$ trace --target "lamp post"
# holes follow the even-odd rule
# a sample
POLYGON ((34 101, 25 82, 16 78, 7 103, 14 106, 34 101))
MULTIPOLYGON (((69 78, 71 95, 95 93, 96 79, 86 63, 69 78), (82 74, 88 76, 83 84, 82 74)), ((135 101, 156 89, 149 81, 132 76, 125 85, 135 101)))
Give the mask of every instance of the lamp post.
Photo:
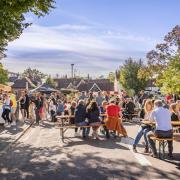
POLYGON ((74 64, 71 64, 71 76, 73 79, 74 75, 74 64))

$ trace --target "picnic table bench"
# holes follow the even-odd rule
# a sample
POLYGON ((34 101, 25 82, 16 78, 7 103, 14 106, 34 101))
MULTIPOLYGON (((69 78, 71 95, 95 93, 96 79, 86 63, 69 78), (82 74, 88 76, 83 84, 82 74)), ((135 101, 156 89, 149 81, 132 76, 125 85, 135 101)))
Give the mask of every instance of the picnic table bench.
POLYGON ((159 138, 155 136, 151 136, 150 138, 155 141, 158 141, 159 147, 159 153, 158 154, 160 159, 164 159, 165 157, 165 149, 168 143, 168 141, 176 141, 180 140, 180 133, 174 133, 172 138, 159 138))
MULTIPOLYGON (((159 151, 159 157, 160 159, 164 159, 165 157, 165 149, 167 145, 167 142, 170 141, 176 141, 180 140, 180 133, 173 133, 173 137, 171 138, 160 138, 155 136, 155 135, 150 137, 152 140, 157 141, 158 141, 159 151)), ((173 127, 173 129, 179 127, 180 127, 180 121, 171 121, 171 123, 173 127)), ((148 125, 155 126, 155 122, 151 122, 146 120, 142 121, 141 123, 148 125)), ((174 132, 176 132, 175 130, 174 132)))
MULTIPOLYGON (((74 128, 72 129, 79 128, 87 128, 96 127, 105 126, 105 124, 93 125, 78 126, 74 124, 70 124, 70 118, 73 118, 74 116, 65 115, 63 116, 56 116, 58 123, 58 124, 60 127, 60 136, 63 142, 65 137, 64 134, 69 128, 74 128)), ((102 117, 107 115, 105 114, 101 114, 102 117)))

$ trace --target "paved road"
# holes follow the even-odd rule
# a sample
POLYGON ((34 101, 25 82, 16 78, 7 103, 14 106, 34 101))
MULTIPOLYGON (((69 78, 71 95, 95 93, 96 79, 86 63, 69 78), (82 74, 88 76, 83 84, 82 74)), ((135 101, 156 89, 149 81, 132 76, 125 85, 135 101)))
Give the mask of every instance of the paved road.
POLYGON ((17 139, 18 139, 19 135, 20 137, 25 130, 26 132, 26 129, 30 126, 31 122, 27 121, 25 123, 20 121, 17 121, 16 125, 6 126, 5 127, 0 125, 0 152, 4 150, 8 146, 17 139))
MULTIPOLYGON (((58 128, 54 126, 54 124, 46 121, 39 126, 34 126, 10 149, 5 154, 1 154, 0 161, 0 180, 22 179, 49 180, 76 179, 81 180, 91 179, 89 180, 98 179, 98 180, 105 179, 144 179, 142 180, 151 179, 180 179, 179 160, 178 158, 170 163, 149 157, 142 154, 135 154, 129 149, 132 141, 132 138, 121 139, 120 143, 120 138, 107 140, 102 137, 101 140, 92 140, 92 139, 84 141, 80 138, 67 138, 63 144, 59 138, 59 132, 58 128)), ((138 127, 133 125, 126 125, 130 137, 134 137, 138 127)), ((73 130, 69 130, 66 134, 72 137, 73 135, 73 130)), ((144 148, 139 147, 138 151, 142 152, 144 148)), ((175 152, 177 152, 179 148, 175 148, 175 152)))

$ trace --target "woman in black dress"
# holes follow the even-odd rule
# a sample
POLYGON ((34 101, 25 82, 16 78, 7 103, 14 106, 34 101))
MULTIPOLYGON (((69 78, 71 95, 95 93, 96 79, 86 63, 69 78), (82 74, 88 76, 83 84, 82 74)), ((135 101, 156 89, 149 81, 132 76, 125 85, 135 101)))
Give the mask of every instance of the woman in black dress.
POLYGON ((18 102, 20 102, 20 109, 22 117, 23 122, 25 119, 25 105, 26 99, 24 90, 23 92, 22 90, 21 95, 18 102))

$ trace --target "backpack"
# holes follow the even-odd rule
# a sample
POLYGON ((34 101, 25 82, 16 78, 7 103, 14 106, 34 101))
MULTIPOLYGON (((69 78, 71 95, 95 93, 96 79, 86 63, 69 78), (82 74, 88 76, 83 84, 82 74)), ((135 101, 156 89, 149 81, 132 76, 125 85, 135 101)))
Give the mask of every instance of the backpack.
POLYGON ((13 101, 11 99, 10 101, 10 107, 14 106, 13 105, 13 101))

